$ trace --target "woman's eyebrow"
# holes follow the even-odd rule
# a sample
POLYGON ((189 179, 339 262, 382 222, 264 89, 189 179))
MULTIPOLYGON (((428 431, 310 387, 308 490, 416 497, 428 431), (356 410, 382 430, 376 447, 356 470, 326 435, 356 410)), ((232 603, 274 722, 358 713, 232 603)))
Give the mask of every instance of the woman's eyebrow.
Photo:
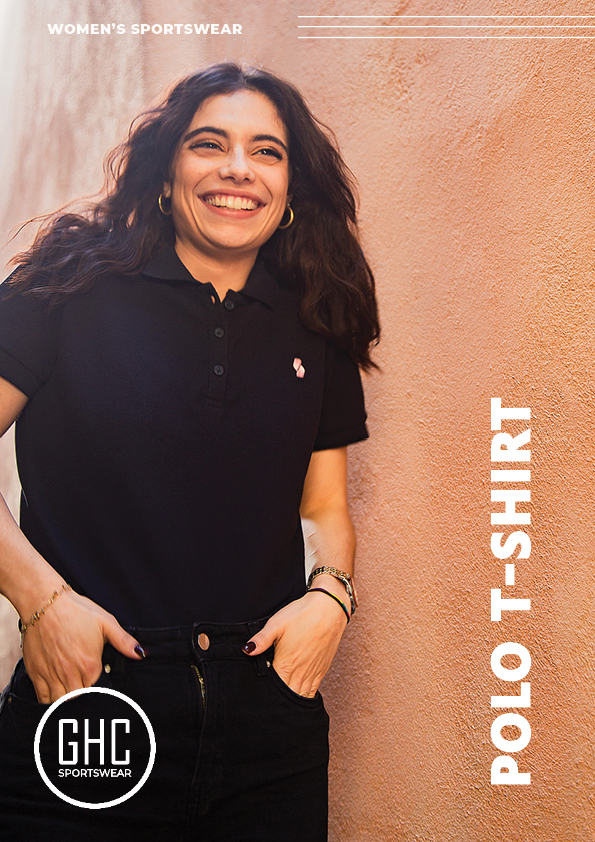
POLYGON ((203 126, 193 130, 185 135, 182 142, 184 143, 201 133, 209 133, 218 135, 227 138, 229 137, 228 133, 225 130, 210 126, 203 126))
MULTIPOLYGON (((204 133, 210 133, 229 139, 229 133, 225 130, 211 126, 203 126, 193 130, 185 135, 182 142, 185 143, 199 134, 204 133)), ((267 134, 259 134, 252 137, 252 141, 268 141, 276 143, 284 149, 288 155, 288 149, 285 143, 276 136, 267 134)))
POLYGON ((283 148, 288 155, 288 149, 285 143, 277 137, 273 135, 264 134, 260 134, 255 136, 251 139, 254 141, 268 141, 273 142, 277 144, 283 148))

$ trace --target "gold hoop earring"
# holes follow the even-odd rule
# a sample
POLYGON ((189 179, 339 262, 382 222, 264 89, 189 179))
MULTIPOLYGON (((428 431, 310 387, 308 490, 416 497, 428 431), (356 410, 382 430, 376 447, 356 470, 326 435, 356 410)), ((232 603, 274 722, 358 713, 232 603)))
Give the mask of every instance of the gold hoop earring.
POLYGON ((171 210, 167 211, 164 209, 163 202, 164 195, 161 193, 158 198, 158 203, 159 209, 164 216, 171 216, 172 211, 171 210))
POLYGON ((294 220, 294 214, 293 210, 288 202, 285 209, 289 211, 289 221, 285 224, 279 224, 277 229, 284 230, 291 226, 294 220))

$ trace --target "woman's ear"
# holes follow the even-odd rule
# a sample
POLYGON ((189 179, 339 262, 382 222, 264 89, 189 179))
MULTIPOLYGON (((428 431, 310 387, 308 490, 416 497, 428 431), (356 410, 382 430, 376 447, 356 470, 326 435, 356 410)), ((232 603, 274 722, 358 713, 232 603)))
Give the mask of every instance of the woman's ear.
POLYGON ((171 198, 171 184, 169 181, 165 181, 163 185, 163 187, 161 195, 165 198, 171 198))

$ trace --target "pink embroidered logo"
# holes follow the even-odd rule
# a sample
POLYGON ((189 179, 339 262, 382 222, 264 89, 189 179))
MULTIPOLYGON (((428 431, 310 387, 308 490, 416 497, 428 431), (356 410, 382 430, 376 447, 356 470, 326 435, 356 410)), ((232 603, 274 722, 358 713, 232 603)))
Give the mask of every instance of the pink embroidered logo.
POLYGON ((295 357, 293 363, 293 367, 295 371, 298 378, 303 378, 305 374, 305 369, 302 363, 302 359, 295 357))

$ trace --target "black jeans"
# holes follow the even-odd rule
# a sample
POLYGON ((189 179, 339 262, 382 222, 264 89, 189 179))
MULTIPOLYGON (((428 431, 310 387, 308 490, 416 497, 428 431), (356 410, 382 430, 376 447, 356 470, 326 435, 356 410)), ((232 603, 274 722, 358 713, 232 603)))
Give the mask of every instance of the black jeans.
POLYGON ((132 661, 106 645, 103 660, 109 667, 97 684, 119 690, 138 702, 152 722, 158 748, 153 771, 140 791, 122 804, 95 811, 71 806, 52 793, 41 779, 34 762, 33 747, 36 726, 48 706, 37 704, 33 687, 21 661, 3 695, 0 716, 0 827, 2 840, 31 838, 39 842, 117 841, 138 838, 163 842, 323 842, 327 839, 328 718, 320 694, 311 700, 295 694, 272 669, 273 650, 255 658, 245 655, 241 648, 265 621, 230 625, 201 623, 191 627, 152 630, 130 629, 148 653, 145 661, 132 661), (200 634, 208 635, 208 649, 199 645, 200 634))

